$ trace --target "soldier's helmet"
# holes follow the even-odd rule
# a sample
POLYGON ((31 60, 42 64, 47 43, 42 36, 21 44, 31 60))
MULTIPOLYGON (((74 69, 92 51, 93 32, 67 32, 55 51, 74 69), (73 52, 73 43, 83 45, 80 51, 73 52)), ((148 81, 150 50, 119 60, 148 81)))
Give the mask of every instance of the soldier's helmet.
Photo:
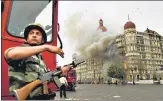
POLYGON ((44 28, 41 24, 37 23, 33 23, 31 24, 30 24, 25 28, 24 33, 24 37, 27 41, 27 38, 29 33, 32 29, 36 29, 40 31, 42 34, 44 42, 43 44, 47 42, 47 36, 44 28))

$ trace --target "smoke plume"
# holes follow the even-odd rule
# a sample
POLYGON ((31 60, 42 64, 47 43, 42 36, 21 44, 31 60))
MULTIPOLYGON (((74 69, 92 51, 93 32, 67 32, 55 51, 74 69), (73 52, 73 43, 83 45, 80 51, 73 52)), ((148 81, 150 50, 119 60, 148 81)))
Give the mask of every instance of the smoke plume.
MULTIPOLYGON (((119 63, 122 59, 119 54, 119 49, 118 49, 116 44, 115 43, 115 38, 118 32, 122 32, 122 27, 121 27, 118 25, 114 25, 114 21, 105 21, 104 19, 104 25, 107 29, 107 32, 96 31, 99 25, 99 23, 98 22, 100 18, 98 17, 96 18, 97 15, 89 14, 89 15, 82 12, 83 13, 79 12, 81 13, 76 13, 67 19, 67 21, 65 21, 64 30, 64 36, 68 38, 72 46, 75 46, 75 52, 79 54, 78 55, 84 56, 85 58, 102 59, 104 63, 102 68, 104 77, 107 77, 107 70, 108 66, 115 63, 119 63), (110 25, 108 24, 106 23, 110 23, 110 25), (90 15, 92 16, 89 16, 90 15)), ((108 78, 104 78, 105 80, 108 78)))
POLYGON ((69 39, 72 44, 75 44, 75 51, 81 55, 86 57, 89 58, 100 58, 105 60, 109 60, 114 57, 119 56, 118 53, 119 53, 117 48, 115 44, 115 35, 117 34, 117 30, 116 27, 106 26, 105 25, 107 25, 107 22, 104 21, 104 25, 106 28, 107 28, 107 32, 96 31, 99 25, 98 24, 99 19, 94 18, 90 18, 90 16, 86 14, 82 13, 75 13, 75 14, 68 18, 66 22, 64 27, 65 29, 64 35, 69 39), (113 29, 114 28, 116 29, 113 29))

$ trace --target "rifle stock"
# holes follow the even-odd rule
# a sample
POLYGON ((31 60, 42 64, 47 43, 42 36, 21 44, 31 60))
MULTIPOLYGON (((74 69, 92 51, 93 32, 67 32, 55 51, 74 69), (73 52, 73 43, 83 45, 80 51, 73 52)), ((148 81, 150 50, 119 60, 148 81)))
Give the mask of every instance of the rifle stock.
POLYGON ((35 87, 42 83, 40 80, 36 80, 34 81, 19 89, 14 90, 15 98, 16 96, 17 100, 25 100, 31 92, 35 87))
POLYGON ((43 84, 43 94, 49 94, 48 87, 48 82, 46 80, 43 84))

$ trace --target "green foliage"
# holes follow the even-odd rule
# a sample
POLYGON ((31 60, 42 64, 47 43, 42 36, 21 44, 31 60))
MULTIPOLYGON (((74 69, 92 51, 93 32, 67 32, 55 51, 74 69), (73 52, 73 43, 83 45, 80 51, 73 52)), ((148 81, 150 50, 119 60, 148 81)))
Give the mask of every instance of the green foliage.
POLYGON ((112 64, 114 65, 109 66, 107 73, 109 77, 123 79, 124 78, 125 72, 123 68, 121 68, 123 67, 117 64, 112 64))

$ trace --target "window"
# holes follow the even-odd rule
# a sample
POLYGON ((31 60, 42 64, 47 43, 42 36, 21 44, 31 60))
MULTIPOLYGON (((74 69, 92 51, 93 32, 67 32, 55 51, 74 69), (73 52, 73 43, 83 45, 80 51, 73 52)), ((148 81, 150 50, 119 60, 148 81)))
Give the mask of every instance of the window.
POLYGON ((142 58, 146 58, 146 54, 143 53, 142 56, 142 58))
POLYGON ((137 46, 137 50, 140 51, 140 46, 137 46))
POLYGON ((131 44, 130 50, 133 51, 133 46, 131 44))
MULTIPOLYGON (((7 31, 13 36, 19 37, 23 38, 24 36, 23 32, 25 27, 31 23, 39 23, 45 27, 48 25, 51 26, 52 24, 52 2, 49 3, 49 1, 13 1, 12 4, 10 15, 7 28, 7 31)), ((52 39, 52 30, 50 26, 49 29, 46 30, 47 34, 47 40, 49 43, 52 39)))

